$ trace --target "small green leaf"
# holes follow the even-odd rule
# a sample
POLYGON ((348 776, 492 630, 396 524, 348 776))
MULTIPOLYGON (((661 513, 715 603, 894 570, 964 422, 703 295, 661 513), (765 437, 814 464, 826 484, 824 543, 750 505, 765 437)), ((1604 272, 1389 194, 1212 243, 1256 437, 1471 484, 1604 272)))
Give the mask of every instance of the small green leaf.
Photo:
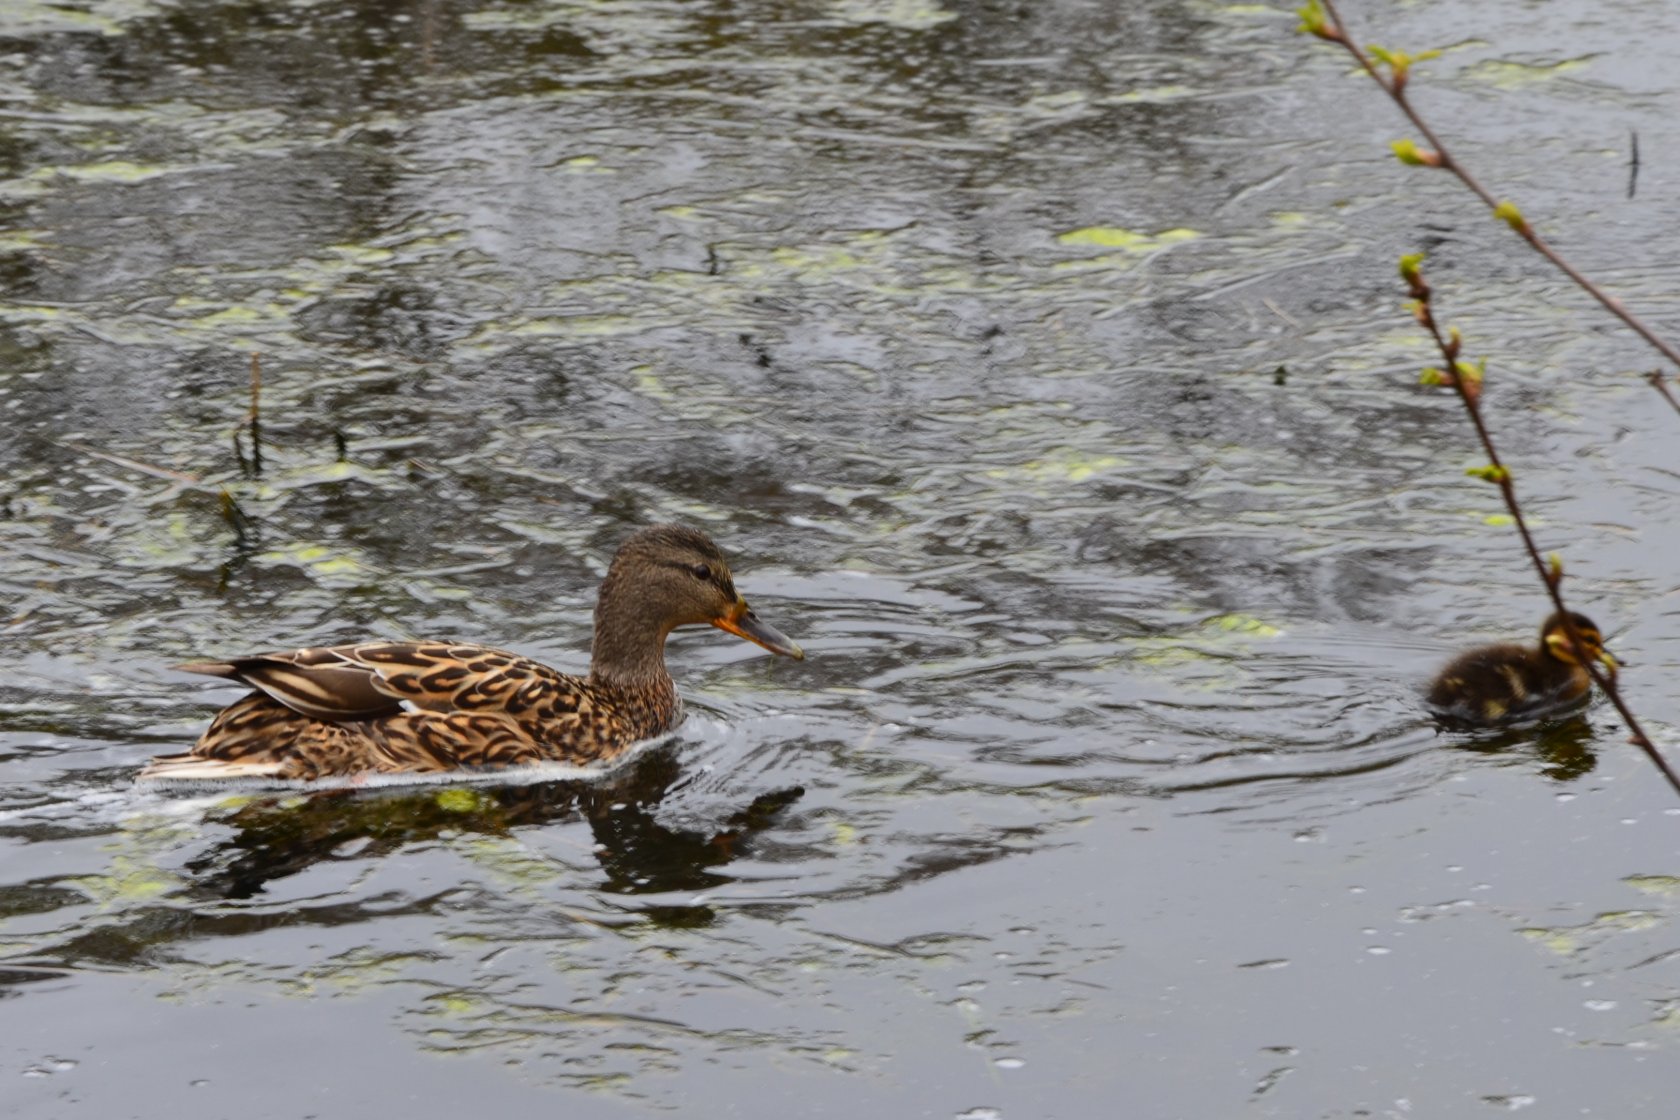
POLYGON ((1480 478, 1486 481, 1494 483, 1502 483, 1508 481, 1510 476, 1508 470, 1502 466, 1496 465, 1487 465, 1469 468, 1465 471, 1468 476, 1480 478))
POLYGON ((1301 22, 1297 28, 1298 32, 1308 33, 1329 40, 1340 38, 1329 25, 1328 18, 1320 0, 1308 0, 1309 2, 1296 10, 1301 22))
POLYGON ((1514 230, 1521 233, 1527 229, 1527 223, 1518 207, 1508 200, 1503 200, 1495 207, 1495 216, 1506 223, 1514 230))
POLYGON ((1402 277, 1410 284, 1415 286, 1421 277, 1421 266, 1426 254, 1419 252, 1403 255, 1399 261, 1399 270, 1402 277))
POLYGON ((1447 373, 1442 369, 1437 367, 1430 367, 1423 370, 1420 376, 1420 384, 1431 386, 1444 386, 1450 384, 1447 373))
POLYGON ((1389 50, 1371 43, 1367 49, 1371 54, 1389 67, 1396 92, 1405 87, 1411 66, 1418 61, 1438 56, 1438 51, 1424 51, 1415 56, 1403 50, 1389 50))

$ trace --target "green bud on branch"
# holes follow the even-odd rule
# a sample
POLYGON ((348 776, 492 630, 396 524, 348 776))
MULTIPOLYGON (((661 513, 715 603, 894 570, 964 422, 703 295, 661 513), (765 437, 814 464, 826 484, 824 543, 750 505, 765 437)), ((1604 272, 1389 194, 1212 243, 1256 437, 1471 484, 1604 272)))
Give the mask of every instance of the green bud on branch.
POLYGON ((1439 153, 1429 149, 1421 149, 1412 141, 1408 139, 1391 142, 1391 148, 1401 162, 1411 166, 1441 167, 1443 162, 1439 153))
POLYGON ((1421 266, 1425 256, 1422 252, 1403 255, 1399 262, 1399 271, 1409 288, 1409 294, 1412 298, 1406 305, 1420 325, 1428 326, 1429 320, 1428 302, 1430 298, 1430 288, 1423 278, 1421 266))
POLYGON ((1456 388, 1473 407, 1480 397, 1485 364, 1485 360, 1475 363, 1455 360, 1450 368, 1430 367, 1423 370, 1420 376, 1420 384, 1428 386, 1456 388))
POLYGON ((1503 200, 1495 207, 1495 216, 1506 223, 1515 231, 1526 236, 1528 229, 1527 223, 1518 207, 1508 200, 1503 200))
POLYGON ((1499 465, 1489 465, 1469 468, 1465 471, 1468 476, 1480 478, 1486 481, 1498 484, 1502 484, 1509 481, 1510 475, 1507 469, 1499 465))

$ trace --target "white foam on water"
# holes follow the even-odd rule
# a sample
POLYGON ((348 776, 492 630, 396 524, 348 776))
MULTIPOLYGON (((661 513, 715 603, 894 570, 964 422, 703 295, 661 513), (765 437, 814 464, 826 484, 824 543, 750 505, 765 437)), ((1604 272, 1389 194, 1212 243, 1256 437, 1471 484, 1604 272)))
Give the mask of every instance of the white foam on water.
POLYGON ((637 742, 609 761, 583 766, 556 762, 542 762, 500 769, 443 771, 423 773, 376 773, 329 777, 313 780, 285 779, 247 776, 224 778, 137 778, 132 789, 165 791, 216 790, 218 796, 228 791, 247 790, 303 791, 377 789, 410 786, 476 784, 483 785, 528 785, 554 781, 595 781, 611 775, 644 752, 671 739, 673 732, 637 742))

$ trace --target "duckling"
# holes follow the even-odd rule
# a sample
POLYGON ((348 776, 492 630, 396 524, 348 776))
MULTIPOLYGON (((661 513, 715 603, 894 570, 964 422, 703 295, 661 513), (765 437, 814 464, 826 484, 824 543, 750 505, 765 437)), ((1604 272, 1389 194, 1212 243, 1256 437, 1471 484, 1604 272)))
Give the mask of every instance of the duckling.
POLYGON ((256 690, 220 712, 190 752, 153 758, 140 774, 141 779, 193 780, 226 778, 304 780, 372 774, 490 770, 544 761, 584 764, 609 762, 637 743, 669 731, 680 719, 681 705, 664 660, 665 639, 678 625, 709 624, 782 656, 803 660, 801 647, 756 615, 735 589, 728 564, 717 545, 697 529, 661 524, 630 535, 616 554, 598 591, 589 675, 571 676, 509 651, 448 641, 376 642, 259 654, 177 666, 184 671, 242 681, 256 690))
MULTIPOLYGON (((1542 716, 1570 707, 1585 700, 1592 683, 1589 672, 1577 658, 1566 631, 1562 612, 1548 616, 1541 628, 1538 647, 1502 643, 1470 650, 1451 661, 1438 675, 1428 691, 1428 703, 1447 721, 1464 725, 1489 726, 1542 716)), ((1585 616, 1571 611, 1568 617, 1573 624, 1586 656, 1601 663, 1613 678, 1618 664, 1604 648, 1601 629, 1585 616)))

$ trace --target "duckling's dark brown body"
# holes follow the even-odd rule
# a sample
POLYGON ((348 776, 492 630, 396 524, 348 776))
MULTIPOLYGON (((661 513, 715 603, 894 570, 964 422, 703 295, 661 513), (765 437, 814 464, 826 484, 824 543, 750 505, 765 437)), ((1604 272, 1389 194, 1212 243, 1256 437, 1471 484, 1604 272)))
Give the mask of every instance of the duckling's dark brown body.
MULTIPOLYGON (((1542 626, 1539 645, 1501 644, 1473 649, 1450 662, 1432 683, 1427 699, 1440 716, 1451 723, 1488 726, 1535 718, 1570 708, 1586 699, 1593 681, 1569 642, 1561 613, 1553 613, 1542 626)), ((1569 614, 1588 657, 1602 662, 1613 673, 1616 664, 1604 649, 1600 628, 1582 614, 1569 614)))
POLYGON ((664 639, 678 625, 709 623, 788 657, 803 658, 797 645, 756 618, 735 590, 724 556, 703 533, 676 526, 658 526, 633 534, 616 555, 598 595, 592 669, 587 677, 567 675, 517 654, 486 647, 446 642, 372 643, 313 648, 180 666, 185 670, 242 681, 258 689, 221 712, 190 753, 153 759, 140 777, 166 779, 266 778, 291 780, 376 773, 411 773, 495 769, 542 761, 582 764, 612 759, 634 743, 659 735, 676 725, 682 707, 663 660, 664 639))

